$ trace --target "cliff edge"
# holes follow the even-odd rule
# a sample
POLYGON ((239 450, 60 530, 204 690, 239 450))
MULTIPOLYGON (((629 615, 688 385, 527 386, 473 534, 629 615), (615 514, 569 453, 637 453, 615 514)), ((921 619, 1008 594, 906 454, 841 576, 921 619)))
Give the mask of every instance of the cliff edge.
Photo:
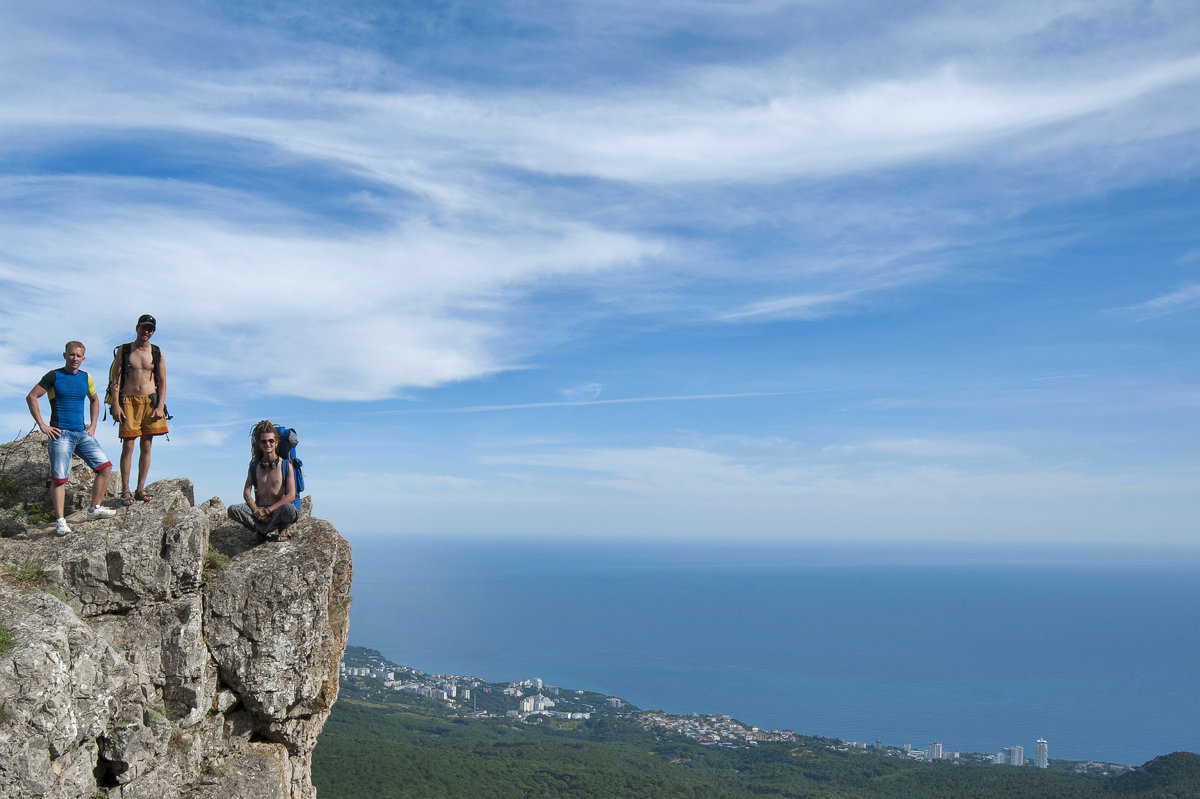
POLYGON ((37 432, 0 447, 0 797, 108 799, 312 799, 311 753, 338 694, 338 666, 347 642, 352 564, 350 546, 330 523, 312 517, 309 499, 289 541, 259 544, 252 533, 227 520, 224 506, 217 497, 195 506, 191 481, 173 478, 152 484, 153 500, 119 509, 115 518, 89 521, 82 518, 91 472, 76 458, 67 487, 67 517, 73 532, 58 538, 49 519, 45 438, 37 432))

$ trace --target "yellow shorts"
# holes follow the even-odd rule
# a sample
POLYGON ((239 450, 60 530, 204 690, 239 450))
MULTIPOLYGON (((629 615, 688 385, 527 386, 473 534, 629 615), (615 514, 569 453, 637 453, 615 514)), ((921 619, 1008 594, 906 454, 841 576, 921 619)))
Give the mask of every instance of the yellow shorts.
POLYGON ((150 419, 154 406, 149 395, 122 396, 121 405, 124 416, 119 427, 119 438, 124 439, 166 434, 168 430, 165 418, 150 419))

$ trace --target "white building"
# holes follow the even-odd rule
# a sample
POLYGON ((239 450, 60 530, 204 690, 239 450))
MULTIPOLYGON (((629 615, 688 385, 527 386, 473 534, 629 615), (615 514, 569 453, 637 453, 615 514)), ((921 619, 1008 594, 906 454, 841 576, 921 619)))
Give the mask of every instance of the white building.
POLYGON ((1009 765, 1020 766, 1024 766, 1024 746, 1019 746, 1005 747, 1000 754, 1001 762, 1009 765))
POLYGON ((523 698, 520 704, 520 712, 524 713, 539 712, 547 710, 554 707, 555 703, 543 695, 539 694, 532 696, 523 698))
POLYGON ((1036 767, 1041 768, 1048 768, 1048 744, 1045 739, 1039 738, 1036 742, 1036 750, 1034 762, 1036 767))
POLYGON ((928 744, 927 753, 927 760, 940 760, 943 758, 942 749, 942 744, 939 742, 932 742, 928 744))

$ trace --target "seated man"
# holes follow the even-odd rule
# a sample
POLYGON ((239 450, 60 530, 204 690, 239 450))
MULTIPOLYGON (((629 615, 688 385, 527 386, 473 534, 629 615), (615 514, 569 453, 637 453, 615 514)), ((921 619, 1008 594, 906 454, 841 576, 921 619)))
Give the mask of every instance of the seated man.
POLYGON ((31 389, 26 398, 28 408, 40 431, 47 435, 51 474, 51 500, 56 519, 56 533, 63 536, 71 532, 64 516, 65 496, 72 454, 79 454, 95 473, 87 519, 114 517, 115 511, 101 505, 108 486, 112 465, 94 438, 99 412, 99 401, 91 377, 80 368, 85 358, 85 347, 80 341, 69 341, 65 346, 63 367, 49 372, 31 389), (51 411, 49 424, 44 423, 38 403, 43 395, 48 395, 51 411), (90 419, 85 424, 84 409, 85 398, 90 402, 90 419))
POLYGON ((227 512, 229 518, 258 533, 261 538, 273 537, 277 540, 286 540, 289 536, 284 529, 297 520, 295 474, 288 461, 278 456, 278 433, 270 421, 264 420, 256 424, 251 433, 253 459, 249 465, 243 492, 245 503, 230 507, 227 512))

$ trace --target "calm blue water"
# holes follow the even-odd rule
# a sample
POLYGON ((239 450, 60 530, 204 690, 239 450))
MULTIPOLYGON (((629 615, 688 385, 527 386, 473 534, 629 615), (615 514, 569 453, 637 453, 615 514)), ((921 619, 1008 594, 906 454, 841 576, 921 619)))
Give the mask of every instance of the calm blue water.
POLYGON ((1193 555, 1131 557, 1114 553, 1042 553, 1043 563, 998 562, 996 550, 909 551, 820 547, 766 548, 404 539, 355 541, 351 643, 379 649, 392 660, 426 671, 469 674, 493 681, 540 677, 550 684, 608 692, 641 706, 676 713, 719 712, 765 728, 789 728, 801 733, 922 748, 936 739, 948 750, 993 752, 1020 743, 1031 755, 1037 737, 1048 739, 1052 757, 1138 763, 1175 750, 1200 751, 1200 559, 1193 555))

